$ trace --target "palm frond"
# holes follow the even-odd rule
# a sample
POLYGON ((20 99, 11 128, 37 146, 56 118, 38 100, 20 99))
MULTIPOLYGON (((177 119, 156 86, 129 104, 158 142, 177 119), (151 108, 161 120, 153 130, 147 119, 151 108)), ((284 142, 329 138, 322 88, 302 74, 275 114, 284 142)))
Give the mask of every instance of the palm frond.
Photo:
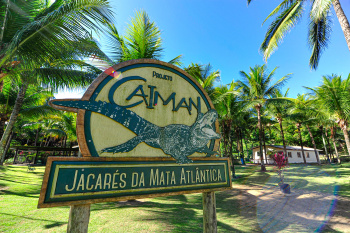
POLYGON ((312 54, 310 58, 309 64, 312 69, 316 69, 318 66, 321 54, 326 49, 328 45, 331 31, 332 31, 331 26, 331 19, 328 15, 324 15, 326 16, 319 18, 317 21, 312 19, 309 25, 308 40, 309 45, 312 50, 312 54))
POLYGON ((182 60, 182 55, 178 55, 178 56, 169 61, 168 62, 168 63, 181 67, 183 65, 182 60))
POLYGON ((291 6, 283 11, 272 23, 269 27, 264 40, 260 48, 264 55, 264 58, 266 61, 277 48, 279 44, 287 32, 297 23, 300 18, 303 9, 301 1, 295 1, 291 6))
POLYGON ((270 18, 275 15, 282 10, 286 10, 285 9, 290 7, 291 5, 295 3, 296 0, 285 0, 277 6, 267 17, 263 22, 262 24, 263 24, 270 18))
POLYGON ((332 4, 332 0, 313 0, 313 1, 310 13, 310 17, 312 21, 317 22, 321 20, 328 14, 329 14, 330 8, 332 4))
POLYGON ((100 24, 111 21, 112 16, 106 0, 72 0, 66 2, 62 5, 48 14, 25 25, 22 29, 17 31, 13 38, 6 48, 2 53, 4 56, 0 61, 1 66, 10 60, 15 56, 28 66, 39 63, 43 63, 48 60, 59 58, 61 51, 68 47, 72 46, 71 41, 79 41, 91 36, 91 31, 96 31, 101 29, 100 24))

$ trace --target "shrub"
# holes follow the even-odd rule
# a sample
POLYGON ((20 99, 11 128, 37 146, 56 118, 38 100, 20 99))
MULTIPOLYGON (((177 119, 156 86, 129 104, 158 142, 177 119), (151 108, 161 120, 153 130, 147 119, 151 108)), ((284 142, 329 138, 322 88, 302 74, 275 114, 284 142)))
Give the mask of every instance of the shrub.
POLYGON ((5 164, 13 164, 14 160, 13 156, 12 158, 9 158, 4 161, 5 164))

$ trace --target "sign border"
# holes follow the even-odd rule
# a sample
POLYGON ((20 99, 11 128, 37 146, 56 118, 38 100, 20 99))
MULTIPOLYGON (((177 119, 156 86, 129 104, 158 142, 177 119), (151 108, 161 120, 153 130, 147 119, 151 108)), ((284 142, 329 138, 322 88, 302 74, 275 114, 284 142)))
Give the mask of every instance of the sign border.
POLYGON ((230 167, 230 162, 229 158, 203 157, 190 158, 196 161, 216 161, 220 160, 229 162, 227 167, 229 176, 228 177, 229 187, 211 188, 191 190, 180 191, 159 193, 148 194, 117 197, 100 198, 83 200, 65 201, 60 202, 44 203, 45 197, 50 190, 48 190, 49 176, 51 171, 52 163, 55 161, 70 161, 87 162, 91 161, 102 162, 109 162, 113 161, 126 162, 142 162, 149 161, 156 162, 175 161, 175 159, 162 157, 149 158, 139 157, 129 158, 131 157, 118 157, 120 158, 112 157, 79 157, 81 158, 73 157, 48 157, 47 163, 45 171, 42 185, 39 199, 38 208, 44 208, 62 206, 74 205, 91 204, 103 202, 123 201, 135 199, 148 198, 177 195, 193 193, 199 193, 216 191, 220 191, 232 189, 232 181, 230 177, 231 172, 230 167))
MULTIPOLYGON (((79 100, 83 100, 87 101, 91 99, 95 91, 99 86, 108 76, 113 75, 114 77, 114 72, 122 69, 126 67, 137 65, 158 65, 166 67, 169 69, 172 69, 190 79, 202 93, 205 97, 208 102, 211 109, 215 109, 215 108, 210 98, 206 92, 200 84, 189 74, 178 67, 162 61, 151 59, 138 59, 134 60, 131 60, 114 65, 103 72, 93 81, 84 94, 81 99, 65 99, 70 101, 79 100)), ((54 105, 54 108, 61 110, 75 112, 77 113, 76 130, 78 143, 80 148, 81 153, 83 157, 94 157, 91 152, 87 143, 87 136, 85 132, 85 123, 84 121, 86 110, 54 105)), ((220 139, 216 139, 213 146, 213 151, 218 151, 220 139)), ((220 133, 218 118, 215 122, 216 133, 220 133)), ((52 100, 53 103, 55 100, 52 100)))

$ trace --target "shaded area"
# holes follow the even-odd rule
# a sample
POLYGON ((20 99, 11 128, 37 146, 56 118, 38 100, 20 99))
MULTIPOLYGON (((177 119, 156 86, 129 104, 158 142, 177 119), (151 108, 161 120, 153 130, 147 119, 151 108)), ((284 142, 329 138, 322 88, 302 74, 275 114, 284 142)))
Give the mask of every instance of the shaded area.
MULTIPOLYGON (((218 232, 304 232, 350 232, 349 226, 350 218, 349 214, 350 206, 350 198, 338 195, 342 192, 346 194, 349 190, 341 190, 347 185, 348 165, 338 166, 328 165, 319 167, 315 166, 291 166, 285 174, 286 181, 292 185, 292 191, 298 195, 287 197, 283 196, 277 188, 277 175, 268 165, 268 173, 258 172, 259 167, 251 166, 236 166, 237 175, 241 178, 233 180, 233 189, 222 192, 216 192, 217 208, 218 232)), ((100 203, 91 205, 91 214, 89 228, 91 232, 203 232, 202 194, 192 194, 154 198, 140 199, 133 201, 100 203)), ((27 167, 5 166, 0 169, 0 190, 0 198, 2 202, 0 209, 0 227, 2 231, 29 232, 65 231, 69 212, 69 207, 42 209, 36 209, 42 180, 43 168, 39 168, 34 172, 27 172, 27 167)))

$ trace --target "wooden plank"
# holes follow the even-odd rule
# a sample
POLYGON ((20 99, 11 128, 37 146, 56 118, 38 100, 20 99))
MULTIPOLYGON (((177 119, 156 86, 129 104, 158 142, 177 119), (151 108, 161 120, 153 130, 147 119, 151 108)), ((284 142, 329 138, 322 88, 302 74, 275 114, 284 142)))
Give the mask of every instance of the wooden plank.
MULTIPOLYGON (((205 192, 212 191, 220 191, 230 189, 232 188, 232 182, 229 175, 227 178, 229 184, 227 187, 207 188, 191 190, 172 191, 161 193, 156 193, 136 195, 121 196, 115 197, 100 198, 84 200, 79 200, 60 202, 44 203, 46 193, 49 180, 49 174, 51 167, 53 161, 77 161, 78 158, 56 157, 50 157, 47 162, 48 166, 45 172, 44 179, 39 201, 38 208, 42 208, 58 206, 66 205, 89 204, 103 202, 118 201, 122 201, 135 199, 156 197, 174 195, 179 195, 184 194, 205 192)), ((107 162, 110 161, 134 161, 139 162, 146 161, 153 161, 157 162, 168 161, 175 161, 175 159, 169 158, 141 158, 143 157, 135 158, 116 158, 106 157, 102 158, 94 157, 83 157, 78 159, 81 161, 103 161, 107 162)), ((225 161, 229 161, 228 158, 205 158, 201 157, 199 158, 191 158, 195 161, 216 161, 220 160, 225 161)), ((227 166, 227 169, 230 169, 230 166, 227 166)), ((228 172, 230 175, 230 170, 228 172)))

